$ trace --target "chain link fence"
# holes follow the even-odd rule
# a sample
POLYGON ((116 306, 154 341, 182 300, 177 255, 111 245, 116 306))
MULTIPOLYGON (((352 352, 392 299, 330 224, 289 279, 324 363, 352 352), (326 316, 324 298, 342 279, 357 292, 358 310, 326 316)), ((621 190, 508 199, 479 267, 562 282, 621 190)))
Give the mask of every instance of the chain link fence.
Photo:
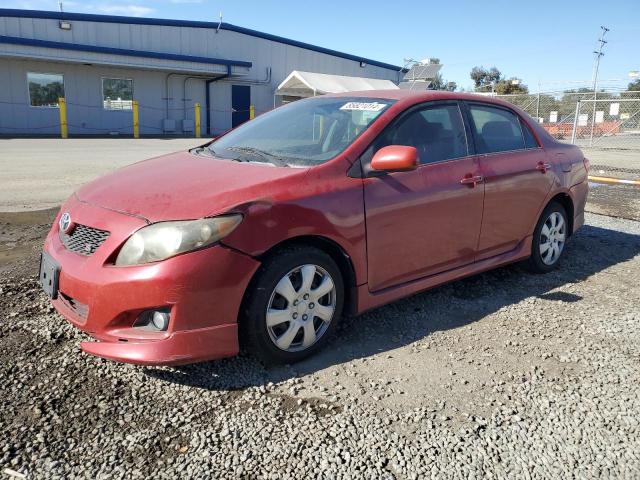
POLYGON ((640 179, 640 91, 599 91, 595 96, 593 92, 543 92, 532 94, 502 95, 492 95, 498 98, 518 106, 532 116, 555 138, 561 141, 577 145, 584 150, 586 156, 591 160, 592 166, 598 173, 616 178, 640 179))

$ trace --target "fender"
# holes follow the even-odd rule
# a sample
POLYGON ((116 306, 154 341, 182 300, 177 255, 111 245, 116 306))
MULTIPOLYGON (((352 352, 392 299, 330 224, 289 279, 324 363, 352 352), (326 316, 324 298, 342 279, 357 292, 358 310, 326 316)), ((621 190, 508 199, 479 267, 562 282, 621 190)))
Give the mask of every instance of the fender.
POLYGON ((285 195, 243 203, 228 210, 240 213, 244 216, 243 222, 221 243, 253 257, 258 257, 280 243, 302 236, 314 236, 328 239, 339 246, 350 258, 354 269, 356 285, 367 283, 366 245, 365 222, 362 179, 347 177, 344 166, 327 165, 327 167, 309 171, 302 181, 290 188, 285 195), (342 174, 336 174, 338 169, 342 174))

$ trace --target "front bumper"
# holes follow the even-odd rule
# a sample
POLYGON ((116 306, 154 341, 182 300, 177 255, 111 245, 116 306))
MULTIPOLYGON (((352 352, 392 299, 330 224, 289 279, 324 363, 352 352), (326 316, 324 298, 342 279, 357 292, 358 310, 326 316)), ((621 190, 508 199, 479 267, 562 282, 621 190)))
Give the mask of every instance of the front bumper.
POLYGON ((96 342, 82 342, 81 347, 85 352, 101 357, 123 362, 150 365, 177 365, 231 356, 238 353, 237 317, 242 299, 249 282, 260 264, 253 258, 220 245, 181 255, 157 263, 128 267, 115 267, 110 264, 113 254, 132 233, 146 224, 143 219, 88 205, 73 198, 61 209, 71 213, 74 222, 109 231, 110 237, 91 256, 84 256, 67 250, 60 240, 58 226, 55 222, 45 242, 44 250, 60 264, 59 295, 53 302, 55 309, 76 326, 96 339, 96 342), (171 313, 170 324, 166 332, 151 331, 132 327, 142 311, 167 307, 171 313))

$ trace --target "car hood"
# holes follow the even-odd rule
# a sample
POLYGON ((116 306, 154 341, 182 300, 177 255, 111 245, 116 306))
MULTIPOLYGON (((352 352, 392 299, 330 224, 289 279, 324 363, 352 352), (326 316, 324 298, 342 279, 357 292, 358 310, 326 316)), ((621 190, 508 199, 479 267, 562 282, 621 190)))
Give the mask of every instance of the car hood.
POLYGON ((274 182, 287 177, 305 174, 308 169, 275 167, 270 164, 239 162, 184 152, 179 152, 136 163, 104 176, 81 187, 75 194, 80 201, 130 215, 140 216, 152 223, 164 220, 194 219, 223 212, 237 205, 260 199, 268 198, 274 190, 274 182))

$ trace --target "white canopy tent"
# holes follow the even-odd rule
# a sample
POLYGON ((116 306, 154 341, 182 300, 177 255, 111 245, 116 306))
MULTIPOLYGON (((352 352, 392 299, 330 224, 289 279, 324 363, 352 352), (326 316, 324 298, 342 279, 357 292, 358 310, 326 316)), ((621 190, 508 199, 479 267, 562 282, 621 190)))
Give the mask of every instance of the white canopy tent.
POLYGON ((352 91, 375 90, 383 90, 398 89, 398 86, 389 80, 326 74, 298 71, 294 70, 278 87, 275 93, 276 96, 301 98, 304 98, 331 93, 339 93, 352 91))

